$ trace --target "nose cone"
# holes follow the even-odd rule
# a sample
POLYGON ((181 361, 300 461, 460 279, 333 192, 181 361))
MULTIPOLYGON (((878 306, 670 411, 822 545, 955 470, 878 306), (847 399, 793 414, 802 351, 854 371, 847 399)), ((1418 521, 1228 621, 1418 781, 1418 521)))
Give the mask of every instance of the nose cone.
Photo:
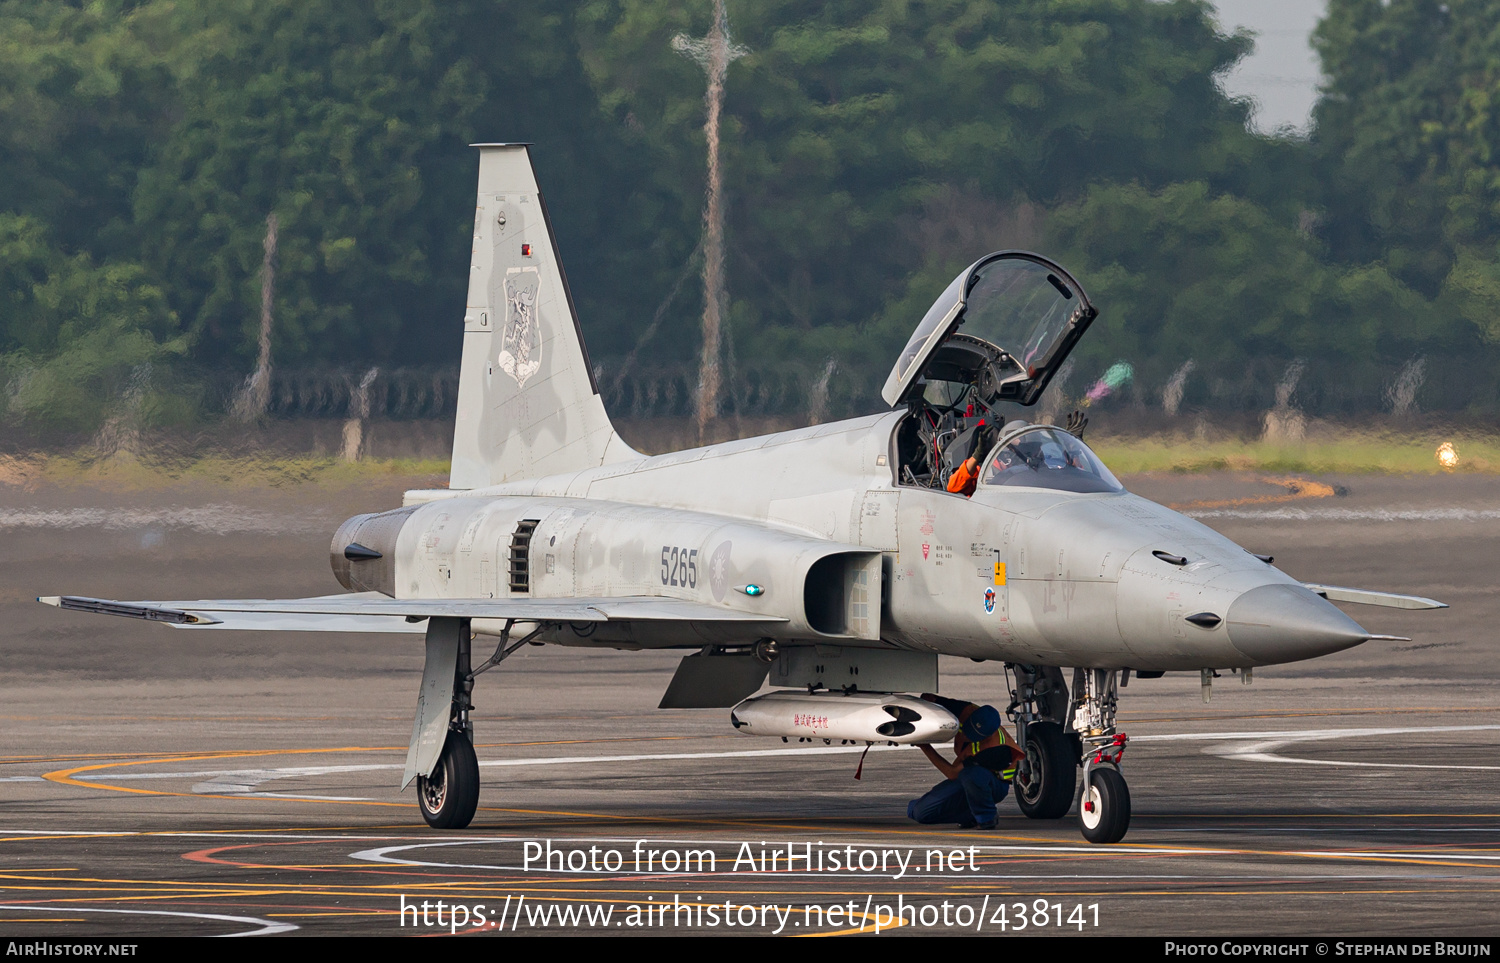
POLYGON ((1360 644, 1372 637, 1363 628, 1324 599, 1302 586, 1273 583, 1253 588, 1239 595, 1229 607, 1227 625, 1230 640, 1234 647, 1259 664, 1276 664, 1318 657, 1360 644))

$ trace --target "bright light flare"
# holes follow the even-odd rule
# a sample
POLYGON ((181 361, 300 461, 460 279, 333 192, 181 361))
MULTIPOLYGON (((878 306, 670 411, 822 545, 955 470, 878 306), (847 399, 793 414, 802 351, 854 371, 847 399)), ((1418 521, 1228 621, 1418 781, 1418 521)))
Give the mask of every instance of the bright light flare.
POLYGON ((1452 470, 1457 467, 1459 461, 1459 457, 1455 447, 1451 442, 1445 442, 1440 444, 1436 451, 1436 457, 1442 467, 1446 470, 1452 470))

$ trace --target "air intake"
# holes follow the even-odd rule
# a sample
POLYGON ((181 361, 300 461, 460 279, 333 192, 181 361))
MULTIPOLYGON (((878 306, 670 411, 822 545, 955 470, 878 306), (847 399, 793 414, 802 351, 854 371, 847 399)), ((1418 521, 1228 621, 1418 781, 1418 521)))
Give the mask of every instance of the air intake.
POLYGON ((527 519, 519 522, 510 544, 509 565, 509 586, 511 593, 529 593, 529 545, 539 520, 527 519))

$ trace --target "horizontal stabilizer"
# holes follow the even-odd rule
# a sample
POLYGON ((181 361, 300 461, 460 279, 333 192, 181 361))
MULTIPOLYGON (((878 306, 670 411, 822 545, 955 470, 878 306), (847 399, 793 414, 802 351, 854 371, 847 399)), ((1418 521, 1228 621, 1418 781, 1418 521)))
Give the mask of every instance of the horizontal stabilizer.
POLYGON ((1304 583, 1306 588, 1331 601, 1365 604, 1416 610, 1447 608, 1447 604, 1429 598, 1391 593, 1311 583, 1304 583))
POLYGON ((43 597, 37 600, 63 609, 136 618, 167 623, 176 627, 295 631, 380 632, 424 632, 420 622, 434 617, 552 622, 652 622, 783 623, 786 619, 675 599, 643 596, 614 598, 498 599, 395 599, 376 593, 354 593, 311 598, 282 600, 115 601, 73 596, 43 597))

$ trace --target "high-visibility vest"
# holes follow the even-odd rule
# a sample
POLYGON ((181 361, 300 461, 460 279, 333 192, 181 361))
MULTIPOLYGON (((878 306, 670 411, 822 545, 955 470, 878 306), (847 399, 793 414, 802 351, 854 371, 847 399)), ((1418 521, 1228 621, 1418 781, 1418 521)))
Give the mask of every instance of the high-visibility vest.
MULTIPOLYGON (((1008 782, 1012 781, 1017 773, 1015 762, 1008 768, 1001 770, 998 774, 1001 779, 1008 782)), ((999 732, 1002 740, 999 746, 991 748, 1007 747, 1013 749, 1013 760, 1015 748, 1002 728, 999 732)), ((971 742, 969 746, 970 758, 976 757, 981 751, 981 743, 971 742)))

